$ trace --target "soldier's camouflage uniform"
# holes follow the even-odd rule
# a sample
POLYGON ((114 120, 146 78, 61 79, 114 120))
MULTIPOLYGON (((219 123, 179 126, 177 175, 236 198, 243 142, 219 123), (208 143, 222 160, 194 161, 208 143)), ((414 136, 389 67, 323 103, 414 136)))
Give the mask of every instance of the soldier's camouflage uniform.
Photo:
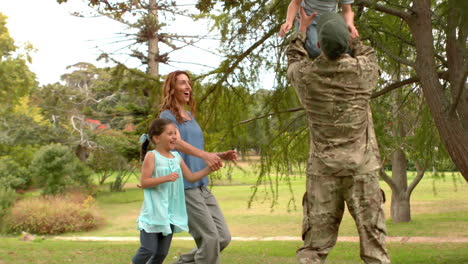
POLYGON ((307 114, 311 138, 309 156, 307 167, 307 186, 303 201, 304 215, 302 237, 305 245, 297 251, 297 263, 323 263, 336 242, 339 227, 346 204, 357 225, 360 239, 360 254, 365 263, 390 263, 385 244, 386 230, 378 174, 380 167, 380 157, 373 126, 372 117, 369 104, 371 93, 376 86, 379 75, 379 68, 374 50, 358 41, 353 42, 353 57, 346 53, 335 60, 329 60, 323 53, 314 60, 310 60, 304 47, 305 34, 299 32, 293 39, 287 51, 288 61, 288 76, 298 95, 307 114))

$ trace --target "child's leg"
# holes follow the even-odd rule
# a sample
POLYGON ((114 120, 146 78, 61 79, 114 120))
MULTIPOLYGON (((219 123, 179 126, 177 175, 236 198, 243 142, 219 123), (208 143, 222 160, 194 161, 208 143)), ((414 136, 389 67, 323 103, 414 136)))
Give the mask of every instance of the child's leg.
POLYGON ((145 264, 156 252, 156 250, 158 246, 158 237, 157 235, 162 233, 148 233, 141 229, 140 234, 140 241, 141 245, 140 247, 132 259, 133 263, 136 264, 145 264))
MULTIPOLYGON (((156 251, 149 262, 151 264, 162 264, 164 260, 168 254, 172 239, 173 235, 172 233, 166 236, 163 236, 162 233, 158 233, 158 238, 156 251)), ((172 232, 174 230, 173 226, 171 225, 172 232)))
POLYGON ((306 39, 305 48, 307 51, 310 57, 314 59, 320 55, 321 51, 317 46, 318 38, 317 28, 315 23, 312 23, 307 29, 306 35, 306 39))
MULTIPOLYGON (((316 24, 312 23, 308 28, 306 34, 306 39, 305 48, 309 56, 310 57, 314 59, 320 55, 321 51, 321 49, 319 49, 317 45, 318 39, 318 35, 317 31, 316 24)), ((298 32, 299 24, 296 20, 295 25, 296 32, 298 32)))

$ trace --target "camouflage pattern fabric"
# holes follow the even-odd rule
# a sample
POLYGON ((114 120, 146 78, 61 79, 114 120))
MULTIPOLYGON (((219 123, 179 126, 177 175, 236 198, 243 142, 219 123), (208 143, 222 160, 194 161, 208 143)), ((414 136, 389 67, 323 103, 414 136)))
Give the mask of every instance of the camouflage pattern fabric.
POLYGON ((298 263, 304 264, 319 263, 324 263, 329 252, 335 244, 337 239, 339 226, 341 222, 346 204, 357 225, 361 244, 360 251, 361 258, 368 264, 386 264, 390 263, 385 244, 386 229, 384 212, 382 207, 383 199, 379 186, 378 170, 364 174, 344 177, 313 176, 307 179, 307 190, 303 200, 303 207, 304 213, 302 237, 304 241, 303 247, 298 250, 297 257, 298 263))
POLYGON ((287 51, 288 61, 288 76, 298 95, 307 114, 310 134, 310 147, 307 165, 307 184, 303 204, 304 211, 303 234, 304 245, 297 253, 297 262, 303 264, 324 263, 328 253, 336 243, 339 225, 342 219, 345 202, 356 222, 360 238, 361 257, 367 264, 382 263, 390 263, 385 244, 386 229, 382 205, 382 196, 378 181, 378 171, 381 167, 379 152, 373 125, 369 102, 371 94, 377 83, 380 69, 373 49, 355 40, 351 45, 353 56, 344 53, 337 60, 329 60, 323 53, 314 60, 310 60, 304 47, 305 34, 299 32, 293 39, 287 51))
POLYGON ((347 176, 369 172, 380 168, 380 160, 377 143, 375 137, 369 103, 371 94, 378 81, 379 73, 379 68, 376 62, 375 51, 371 48, 363 45, 359 42, 354 42, 355 59, 348 54, 343 54, 338 60, 329 60, 323 53, 314 60, 310 60, 304 47, 305 34, 300 33, 292 41, 287 51, 288 59, 288 77, 295 88, 308 117, 311 140, 310 144, 309 169, 308 174, 324 176, 347 176))

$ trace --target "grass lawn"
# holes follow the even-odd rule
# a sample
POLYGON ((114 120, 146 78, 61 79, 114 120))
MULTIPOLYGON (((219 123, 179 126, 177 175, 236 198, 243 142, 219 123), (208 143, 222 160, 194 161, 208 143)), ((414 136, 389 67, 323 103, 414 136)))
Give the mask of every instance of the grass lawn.
MULTIPOLYGON (((279 182, 278 188, 267 184, 261 185, 249 209, 247 205, 253 191, 252 185, 256 182, 256 175, 250 167, 243 165, 244 170, 234 168, 231 180, 224 178, 215 180, 212 189, 224 213, 227 222, 233 236, 254 237, 287 236, 299 236, 301 231, 302 211, 301 199, 305 189, 305 176, 274 177, 270 180, 279 182), (279 198, 273 203, 274 194, 279 198), (286 182, 286 178, 291 182, 290 187, 286 182)), ((390 236, 468 237, 468 186, 460 174, 450 175, 435 181, 427 174, 413 192, 411 200, 412 221, 408 223, 393 223, 390 219, 390 209, 391 191, 385 182, 381 181, 381 187, 386 191, 387 201, 385 205, 388 234, 390 236)), ((0 264, 21 263, 35 264, 46 263, 103 263, 129 263, 139 244, 135 242, 84 242, 56 241, 48 239, 31 242, 24 242, 15 237, 1 237, 0 242, 0 264)), ((108 191, 108 186, 103 186, 96 198, 98 208, 106 221, 100 229, 86 232, 62 234, 64 236, 119 236, 138 237, 140 233, 135 228, 135 221, 141 206, 143 195, 142 191, 136 187, 137 179, 132 177, 127 184, 124 192, 112 193, 108 191)), ((233 241, 223 254, 221 264, 238 264, 275 263, 282 264, 295 263, 295 252, 301 245, 301 241, 272 241, 250 242, 233 241)), ((409 264, 414 263, 457 264, 468 263, 468 243, 414 244, 389 243, 388 247, 393 263, 409 264)), ((339 242, 329 256, 327 263, 345 264, 360 263, 358 243, 339 242)), ((190 250, 194 245, 193 241, 184 241, 174 240, 166 263, 170 263, 179 254, 190 250)), ((355 225, 350 215, 346 212, 340 228, 339 236, 357 236, 355 225)), ((187 232, 175 236, 190 236, 187 232)), ((227 174, 224 168, 219 175, 227 174)))
MULTIPOLYGON (((14 238, 3 238, 0 250, 0 264, 57 264, 68 263, 91 264, 103 264, 130 263, 130 259, 138 248, 139 244, 135 242, 131 243, 113 242, 71 242, 44 240, 37 242, 24 242, 14 238)), ((300 247, 300 242, 284 242, 278 241, 256 242, 242 242, 235 241, 223 252, 221 263, 226 264, 295 264, 295 250, 300 247)), ((389 243, 388 248, 393 264, 425 264, 429 263, 440 264, 463 264, 468 262, 468 244, 409 244, 389 243)), ((348 264, 361 263, 359 256, 359 247, 358 243, 340 242, 333 250, 327 260, 327 264, 348 264)), ((169 254, 164 263, 167 264, 172 263, 179 253, 188 251, 194 246, 192 241, 173 241, 169 254)))
MULTIPOLYGON (((256 173, 245 173, 239 169, 235 169, 231 181, 225 179, 215 180, 212 189, 222 209, 233 236, 299 236, 301 231, 302 211, 301 201, 305 188, 305 176, 290 176, 291 192, 284 178, 279 180, 278 190, 267 185, 263 185, 259 187, 257 194, 250 208, 246 205, 252 193, 252 185, 256 180, 256 173), (272 209, 272 190, 279 194, 277 203, 272 209), (295 207, 290 204, 293 199, 295 207), (269 223, 263 225, 256 223, 269 223)), ((434 180, 427 174, 413 192, 411 201, 412 221, 408 223, 393 223, 390 218, 390 210, 391 190, 385 182, 379 183, 386 193, 387 199, 385 206, 388 232, 388 236, 428 236, 451 237, 468 237, 468 186, 458 173, 453 180, 451 175, 447 175, 445 179, 434 180)), ((88 232, 68 234, 64 235, 93 236, 138 236, 138 232, 135 228, 135 221, 140 209, 143 195, 140 189, 135 187, 136 181, 128 184, 125 192, 113 193, 108 192, 106 187, 97 197, 97 203, 106 220, 106 224, 100 229, 88 232)), ((339 236, 357 236, 354 221, 346 211, 340 230, 339 236)), ((186 232, 177 236, 190 236, 186 232)))

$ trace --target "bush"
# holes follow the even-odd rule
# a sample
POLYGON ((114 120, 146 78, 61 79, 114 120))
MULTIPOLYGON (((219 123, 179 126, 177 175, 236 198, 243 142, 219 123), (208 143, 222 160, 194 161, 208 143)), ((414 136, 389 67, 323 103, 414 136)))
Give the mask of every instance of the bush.
POLYGON ((140 163, 136 161, 132 162, 127 162, 121 165, 121 166, 118 171, 116 171, 117 174, 115 180, 110 185, 110 191, 113 192, 120 192, 124 190, 124 186, 130 178, 132 175, 136 176, 135 171, 138 167, 140 163))
POLYGON ((17 196, 16 192, 11 188, 4 186, 0 186, 0 223, 3 221, 1 221, 8 211, 9 208, 13 205, 16 200, 17 196))
POLYGON ((15 189, 25 189, 29 187, 31 183, 31 176, 30 171, 26 168, 17 163, 16 161, 9 157, 0 157, 0 186, 3 186, 15 189))
POLYGON ((30 198, 19 201, 11 208, 10 212, 5 218, 5 225, 8 232, 13 233, 17 233, 24 231, 35 234, 59 234, 67 232, 73 232, 86 231, 97 228, 101 220, 94 203, 95 201, 93 197, 75 193, 64 196, 46 196, 30 198))
POLYGON ((98 148, 93 152, 87 161, 88 166, 92 168, 97 175, 99 185, 103 185, 108 178, 112 176, 114 172, 119 170, 128 163, 126 159, 122 156, 115 152, 102 148, 98 148))
POLYGON ((43 194, 54 194, 63 193, 68 187, 82 186, 86 187, 89 185, 91 173, 90 169, 78 159, 68 147, 58 144, 53 144, 43 147, 36 152, 31 163, 31 170, 34 174, 36 180, 39 187, 43 187, 43 194))

